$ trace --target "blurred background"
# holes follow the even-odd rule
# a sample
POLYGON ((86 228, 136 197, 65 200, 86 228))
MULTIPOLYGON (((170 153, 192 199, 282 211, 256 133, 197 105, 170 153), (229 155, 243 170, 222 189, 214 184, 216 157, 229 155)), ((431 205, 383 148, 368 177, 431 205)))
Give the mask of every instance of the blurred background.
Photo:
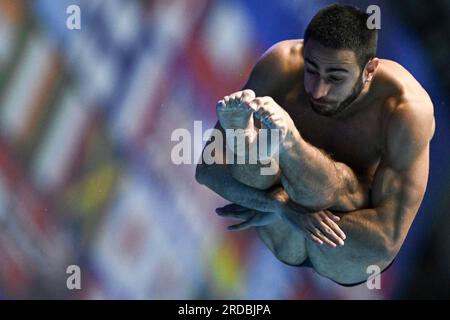
POLYGON ((449 109, 450 75, 448 67, 450 20, 450 2, 446 0, 409 1, 344 1, 364 9, 375 3, 382 9, 378 57, 397 60, 414 75, 429 93, 434 102, 437 130, 432 142, 429 186, 419 213, 395 263, 382 277, 382 290, 370 290, 364 285, 351 288, 341 287, 309 270, 287 266, 276 260, 252 230, 229 234, 225 227, 231 222, 221 220, 214 212, 214 208, 227 204, 225 200, 194 181, 196 155, 192 151, 192 164, 176 165, 171 162, 172 148, 178 143, 170 140, 172 132, 179 127, 194 132, 194 121, 202 121, 202 128, 193 137, 197 141, 216 121, 215 104, 222 96, 241 89, 258 57, 276 41, 302 37, 306 25, 319 8, 336 1, 279 0, 155 0, 151 1, 117 0, 0 0, 0 299, 87 299, 349 299, 450 298, 450 124, 449 109), (68 30, 66 9, 71 3, 81 7, 81 30, 68 30), (81 290, 67 290, 67 266, 75 264, 81 267, 81 290))

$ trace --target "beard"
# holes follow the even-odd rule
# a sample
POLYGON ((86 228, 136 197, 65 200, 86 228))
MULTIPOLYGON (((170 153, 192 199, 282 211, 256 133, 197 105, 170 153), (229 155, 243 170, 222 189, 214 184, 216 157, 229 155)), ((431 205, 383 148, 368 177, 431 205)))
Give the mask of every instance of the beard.
MULTIPOLYGON (((311 95, 309 98, 310 104, 313 111, 321 115, 330 117, 342 112, 344 110, 349 106, 358 98, 362 91, 364 87, 364 81, 361 74, 353 88, 351 93, 345 100, 341 102, 334 108, 327 108, 325 109, 320 105, 316 103, 312 100, 311 95)), ((319 102, 320 104, 320 99, 319 102)))

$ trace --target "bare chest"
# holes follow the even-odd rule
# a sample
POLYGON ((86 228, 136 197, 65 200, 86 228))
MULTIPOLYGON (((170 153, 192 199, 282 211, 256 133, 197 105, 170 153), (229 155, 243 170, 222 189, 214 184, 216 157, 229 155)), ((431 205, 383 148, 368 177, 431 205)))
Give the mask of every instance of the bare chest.
POLYGON ((349 118, 339 120, 319 115, 312 110, 305 99, 286 99, 283 106, 290 115, 303 138, 312 145, 326 152, 329 156, 335 160, 346 164, 353 169, 357 175, 371 179, 380 161, 384 147, 384 138, 383 125, 380 113, 376 109, 369 106, 366 110, 361 111, 349 118))

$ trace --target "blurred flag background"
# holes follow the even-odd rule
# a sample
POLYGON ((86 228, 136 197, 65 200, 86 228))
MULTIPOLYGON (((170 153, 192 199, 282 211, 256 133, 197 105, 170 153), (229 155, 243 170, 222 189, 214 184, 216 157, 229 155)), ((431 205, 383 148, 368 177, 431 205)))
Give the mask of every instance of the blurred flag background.
POLYGON ((194 132, 194 121, 202 121, 202 131, 212 127, 216 121, 215 104, 222 96, 241 89, 258 57, 276 41, 301 37, 308 22, 319 9, 333 1, 279 0, 141 0, 0 0, 0 298, 85 299, 345 299, 450 298, 450 143, 449 102, 450 82, 448 67, 450 6, 448 1, 344 1, 364 9, 375 3, 382 9, 378 57, 399 61, 419 80, 432 97, 435 107, 437 131, 432 143, 430 179, 425 200, 397 260, 382 277, 382 290, 369 290, 364 284, 353 288, 341 287, 307 269, 290 267, 276 260, 252 230, 229 234, 225 228, 228 223, 215 215, 214 209, 226 201, 194 181, 195 164, 174 165, 170 154, 176 142, 171 141, 171 133, 179 127, 194 132), (68 30, 66 8, 73 3, 81 8, 81 30, 68 30), (74 264, 81 267, 81 290, 68 290, 66 268, 74 264))

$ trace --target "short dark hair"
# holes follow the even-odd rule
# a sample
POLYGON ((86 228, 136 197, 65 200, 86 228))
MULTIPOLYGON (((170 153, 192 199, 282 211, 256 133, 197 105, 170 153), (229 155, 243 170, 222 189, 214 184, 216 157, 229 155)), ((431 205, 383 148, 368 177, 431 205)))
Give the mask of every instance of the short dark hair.
POLYGON ((377 29, 369 29, 367 26, 368 14, 353 6, 337 4, 332 4, 320 10, 312 19, 306 29, 304 35, 304 43, 306 44, 309 39, 313 39, 326 47, 334 49, 349 49, 354 51, 362 70, 368 61, 376 55, 378 34, 377 29))

